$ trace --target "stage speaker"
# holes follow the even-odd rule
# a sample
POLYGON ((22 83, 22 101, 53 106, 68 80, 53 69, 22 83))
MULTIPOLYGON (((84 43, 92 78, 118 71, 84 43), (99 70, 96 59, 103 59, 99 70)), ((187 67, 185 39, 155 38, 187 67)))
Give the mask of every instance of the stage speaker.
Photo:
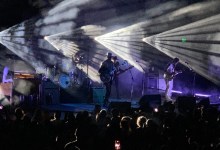
POLYGON ((140 109, 144 111, 148 111, 147 112, 151 111, 155 108, 158 108, 161 104, 161 95, 159 94, 153 94, 151 95, 146 95, 142 96, 140 100, 139 101, 140 109))
POLYGON ((151 76, 148 75, 147 80, 147 93, 150 94, 156 94, 160 91, 158 91, 159 82, 158 78, 159 80, 158 76, 154 75, 156 76, 149 75, 151 76))
POLYGON ((177 107, 179 111, 185 112, 189 112, 193 111, 196 105, 196 97, 190 96, 179 96, 176 101, 177 107))
POLYGON ((54 104, 59 104, 60 102, 60 91, 59 86, 58 86, 52 82, 50 81, 45 81, 47 82, 42 82, 40 86, 40 90, 41 104, 47 105, 54 104))
POLYGON ((109 106, 109 110, 113 109, 114 108, 118 109, 121 113, 125 113, 130 112, 131 108, 131 102, 110 102, 109 106))
POLYGON ((105 89, 106 88, 92 88, 92 99, 93 103, 102 105, 104 103, 105 89))

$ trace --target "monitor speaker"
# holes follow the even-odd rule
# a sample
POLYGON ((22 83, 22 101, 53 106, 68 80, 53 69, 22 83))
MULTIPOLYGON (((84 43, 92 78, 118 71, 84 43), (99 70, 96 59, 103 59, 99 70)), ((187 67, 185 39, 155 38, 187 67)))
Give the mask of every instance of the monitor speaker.
POLYGON ((140 100, 139 101, 140 109, 144 111, 152 111, 152 109, 157 108, 161 105, 161 95, 159 94, 154 94, 152 95, 146 95, 142 96, 140 100))
POLYGON ((109 107, 110 110, 114 108, 118 109, 121 113, 125 113, 130 112, 131 108, 131 102, 110 102, 109 107))
POLYGON ((176 101, 178 110, 181 111, 187 112, 192 111, 193 111, 196 105, 196 98, 192 96, 179 96, 176 101))
POLYGON ((207 98, 200 98, 198 104, 199 106, 203 106, 204 108, 208 108, 210 105, 210 101, 209 97, 205 97, 207 98))
POLYGON ((92 99, 93 103, 102 105, 104 101, 105 92, 105 88, 92 88, 92 99))

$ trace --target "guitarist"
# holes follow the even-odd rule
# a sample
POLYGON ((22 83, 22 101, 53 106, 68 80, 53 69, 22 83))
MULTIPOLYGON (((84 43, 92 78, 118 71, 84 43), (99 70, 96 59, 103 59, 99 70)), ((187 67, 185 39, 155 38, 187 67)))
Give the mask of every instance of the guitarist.
POLYGON ((167 101, 172 101, 170 102, 174 101, 171 99, 171 96, 172 92, 171 91, 173 87, 173 79, 175 76, 176 75, 179 73, 180 73, 180 72, 176 70, 176 65, 178 64, 179 60, 179 58, 174 58, 172 62, 168 64, 165 70, 164 77, 165 82, 166 86, 165 93, 165 97, 167 101))
POLYGON ((114 66, 112 59, 111 61, 112 57, 112 53, 107 53, 107 58, 102 64, 99 70, 100 76, 100 77, 106 88, 106 91, 104 101, 104 106, 108 106, 107 105, 109 101, 108 102, 111 93, 111 89, 112 81, 114 66))

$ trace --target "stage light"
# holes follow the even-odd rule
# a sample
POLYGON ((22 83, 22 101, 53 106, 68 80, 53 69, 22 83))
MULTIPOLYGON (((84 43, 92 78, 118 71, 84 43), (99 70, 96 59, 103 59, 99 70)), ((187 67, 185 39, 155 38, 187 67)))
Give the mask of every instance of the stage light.
POLYGON ((220 15, 214 15, 216 16, 209 17, 200 21, 195 22, 178 28, 161 33, 153 36, 147 37, 143 40, 147 43, 151 45, 167 55, 171 57, 178 57, 183 65, 188 66, 190 65, 191 70, 192 70, 213 82, 218 85, 220 85, 220 78, 218 75, 220 72, 220 65, 216 62, 220 62, 219 49, 220 47, 219 42, 217 42, 219 35, 218 28, 220 24, 220 15))
POLYGON ((94 40, 98 41, 98 37, 95 37, 94 40))
MULTIPOLYGON (((149 65, 149 61, 153 62, 159 66, 162 70, 165 60, 166 61, 164 57, 163 57, 153 49, 148 48, 150 47, 145 47, 141 44, 141 40, 149 43, 154 42, 154 38, 148 39, 143 37, 145 36, 152 35, 160 33, 186 24, 191 23, 190 21, 194 19, 195 20, 204 19, 208 13, 210 17, 214 13, 207 8, 212 8, 216 11, 220 5, 220 2, 216 1, 210 2, 204 2, 198 3, 188 6, 176 9, 171 12, 162 14, 157 17, 153 18, 147 18, 137 23, 131 25, 105 34, 94 39, 103 45, 114 53, 122 58, 127 60, 139 70, 142 71, 144 70, 136 62, 136 60, 140 61, 142 66, 147 69, 149 65), (187 19, 191 17, 191 20, 187 19), (196 14, 196 18, 194 17, 196 14)), ((148 10, 146 15, 150 14, 154 14, 158 10, 164 9, 162 5, 158 5, 158 7, 148 10)), ((189 37, 182 35, 180 39, 181 39, 183 43, 187 43, 190 39, 189 37)), ((165 3, 169 6, 172 6, 177 8, 175 4, 165 3)), ((185 4, 181 4, 182 6, 185 4)))
MULTIPOLYGON (((133 36, 136 34, 137 38, 139 39, 141 35, 140 34, 142 33, 135 34, 135 31, 130 31, 129 28, 123 28, 110 33, 105 34, 101 36, 95 38, 95 40, 107 48, 120 57, 124 60, 127 60, 129 63, 142 72, 143 72, 143 70, 137 62, 137 60, 141 60, 141 52, 140 50, 142 46, 141 44, 134 47, 133 48, 128 45, 130 45, 129 42, 134 42, 138 39, 131 39, 130 35, 131 36, 133 36)), ((142 64, 146 65, 145 63, 142 64)))
POLYGON ((73 63, 75 63, 76 67, 80 68, 83 66, 84 69, 80 69, 82 71, 89 76, 89 78, 93 79, 93 81, 97 82, 101 82, 99 78, 99 76, 97 76, 98 72, 98 67, 96 62, 100 63, 100 60, 95 57, 97 52, 93 50, 87 50, 91 43, 94 42, 95 37, 100 35, 105 29, 105 27, 93 25, 86 25, 88 26, 83 26, 74 30, 64 32, 48 36, 47 37, 47 41, 64 55, 68 58, 72 59, 73 63), (84 43, 86 41, 90 44, 84 43), (78 42, 80 41, 84 41, 84 42, 78 42))
MULTIPOLYGON (((95 2, 88 0, 73 1, 71 0, 64 0, 56 5, 51 9, 46 12, 44 10, 42 17, 37 16, 34 18, 25 21, 21 23, 7 29, 1 32, 0 33, 0 43, 1 43, 10 50, 17 55, 22 59, 29 63, 31 66, 35 68, 37 73, 45 73, 45 67, 49 64, 58 64, 58 60, 62 58, 61 53, 61 49, 55 45, 51 46, 52 43, 48 43, 49 35, 53 35, 59 33, 66 32, 74 29, 76 25, 75 20, 77 18, 82 6, 88 6, 94 5, 95 2), (58 51, 54 50, 57 49, 58 51)), ((86 28, 84 30, 87 34, 91 34, 87 32, 90 29, 86 28)), ((65 54, 71 55, 68 51, 65 54)))
POLYGON ((181 39, 183 43, 184 43, 188 40, 184 37, 181 38, 183 39, 181 39))
POLYGON ((173 94, 174 93, 182 94, 184 92, 174 90, 171 90, 173 94))

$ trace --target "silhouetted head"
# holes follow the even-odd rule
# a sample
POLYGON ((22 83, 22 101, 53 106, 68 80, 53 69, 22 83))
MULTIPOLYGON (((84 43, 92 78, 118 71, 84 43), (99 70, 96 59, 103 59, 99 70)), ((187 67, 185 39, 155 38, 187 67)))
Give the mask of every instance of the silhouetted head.
POLYGON ((117 56, 113 56, 112 58, 113 60, 117 60, 117 56))
POLYGON ((179 58, 174 58, 173 60, 173 64, 174 62, 175 64, 179 62, 179 58))
POLYGON ((107 58, 110 59, 112 58, 112 53, 108 52, 107 54, 107 58))

